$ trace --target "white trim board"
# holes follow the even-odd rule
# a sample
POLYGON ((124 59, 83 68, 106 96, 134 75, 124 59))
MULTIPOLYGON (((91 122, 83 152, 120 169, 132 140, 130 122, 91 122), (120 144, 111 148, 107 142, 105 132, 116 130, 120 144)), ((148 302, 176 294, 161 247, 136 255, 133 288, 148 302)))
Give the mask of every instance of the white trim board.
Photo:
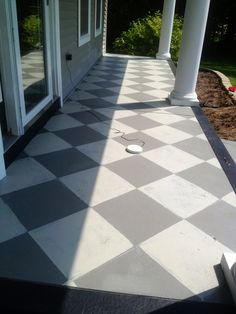
POLYGON ((102 32, 102 23, 103 25, 102 21, 103 11, 102 12, 103 8, 103 0, 100 0, 100 24, 98 29, 97 26, 97 11, 98 7, 97 4, 98 0, 95 0, 95 37, 99 36, 102 32))
POLYGON ((85 44, 90 41, 91 37, 91 0, 87 0, 88 2, 88 33, 83 35, 81 35, 81 0, 78 0, 78 45, 79 47, 85 44))

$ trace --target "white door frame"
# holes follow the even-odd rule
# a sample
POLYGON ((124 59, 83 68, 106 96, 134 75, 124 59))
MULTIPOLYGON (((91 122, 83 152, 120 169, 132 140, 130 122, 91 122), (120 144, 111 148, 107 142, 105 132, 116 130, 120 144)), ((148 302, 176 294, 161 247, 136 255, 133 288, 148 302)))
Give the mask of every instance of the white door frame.
POLYGON ((61 68, 59 17, 59 0, 49 0, 45 1, 47 15, 46 18, 46 36, 47 40, 46 44, 51 49, 47 49, 49 53, 46 57, 48 64, 50 70, 48 74, 49 87, 49 96, 47 97, 27 114, 25 111, 23 87, 20 62, 17 20, 15 0, 0 0, 0 38, 2 38, 2 44, 0 47, 0 59, 2 71, 2 86, 4 93, 4 100, 6 111, 7 124, 12 134, 16 135, 20 135, 24 134, 24 126, 40 112, 54 97, 59 96, 61 99, 61 106, 62 104, 62 91, 61 68))
MULTIPOLYGON (((16 53, 14 41, 16 41, 14 31, 12 28, 13 23, 12 8, 12 2, 16 0, 0 0, 0 63, 1 73, 2 89, 4 96, 4 101, 8 128, 11 134, 19 136, 24 134, 24 124, 28 121, 23 119, 21 107, 22 95, 23 90, 19 81, 19 74, 17 70, 17 66, 16 53)), ((60 97, 60 105, 63 106, 62 89, 61 62, 60 29, 59 8, 59 0, 47 0, 49 19, 48 27, 49 31, 51 55, 51 65, 50 63, 52 79, 52 94, 53 98, 60 97)), ((0 179, 5 176, 5 169, 3 156, 4 150, 0 128, 0 179)))

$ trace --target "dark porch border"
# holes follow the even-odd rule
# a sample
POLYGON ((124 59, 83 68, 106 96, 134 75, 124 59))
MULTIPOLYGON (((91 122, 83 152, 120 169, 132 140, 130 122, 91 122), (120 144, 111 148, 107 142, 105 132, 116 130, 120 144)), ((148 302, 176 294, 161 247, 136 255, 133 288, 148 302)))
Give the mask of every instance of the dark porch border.
POLYGON ((49 314, 105 314, 144 314, 148 313, 169 314, 231 314, 235 313, 235 309, 233 305, 226 305, 213 303, 197 302, 187 300, 183 301, 145 296, 116 293, 92 290, 53 285, 49 285, 37 283, 33 283, 16 280, 0 279, 0 294, 1 298, 0 307, 0 312, 5 314, 12 313, 17 314, 21 313, 28 314, 32 313, 37 314, 42 313, 49 314))
POLYGON ((218 136, 212 125, 210 123, 208 119, 202 110, 201 107, 193 106, 192 109, 210 144, 223 169, 235 193, 236 193, 236 165, 233 159, 224 145, 218 136))
POLYGON ((60 105, 60 98, 56 98, 50 106, 29 126, 28 127, 24 135, 20 136, 16 140, 7 150, 8 151, 4 152, 4 156, 5 164, 6 168, 12 163, 23 150, 25 147, 32 139, 42 128, 54 113, 59 109, 60 105))

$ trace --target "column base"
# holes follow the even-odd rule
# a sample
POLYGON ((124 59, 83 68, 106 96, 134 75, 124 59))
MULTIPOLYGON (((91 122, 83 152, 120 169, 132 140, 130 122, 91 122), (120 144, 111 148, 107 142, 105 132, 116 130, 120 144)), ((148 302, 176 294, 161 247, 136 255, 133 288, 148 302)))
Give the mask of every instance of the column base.
POLYGON ((221 260, 221 266, 227 282, 231 292, 235 305, 236 305, 236 263, 236 254, 234 253, 224 253, 221 260))
POLYGON ((170 53, 162 53, 158 52, 156 55, 156 59, 161 60, 170 60, 171 58, 171 57, 170 53))
POLYGON ((171 105, 186 106, 199 106, 199 101, 196 93, 184 94, 179 93, 173 90, 169 95, 168 98, 170 102, 171 105))

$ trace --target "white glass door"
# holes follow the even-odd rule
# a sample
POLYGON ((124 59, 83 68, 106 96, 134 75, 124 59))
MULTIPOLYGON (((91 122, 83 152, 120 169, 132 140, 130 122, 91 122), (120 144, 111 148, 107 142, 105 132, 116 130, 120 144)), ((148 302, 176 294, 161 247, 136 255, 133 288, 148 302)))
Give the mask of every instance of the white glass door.
POLYGON ((20 101, 23 124, 24 126, 33 119, 52 99, 51 65, 50 54, 48 7, 46 0, 13 0, 13 4, 12 8, 13 12, 13 26, 15 38, 15 45, 18 79, 21 97, 20 101))

